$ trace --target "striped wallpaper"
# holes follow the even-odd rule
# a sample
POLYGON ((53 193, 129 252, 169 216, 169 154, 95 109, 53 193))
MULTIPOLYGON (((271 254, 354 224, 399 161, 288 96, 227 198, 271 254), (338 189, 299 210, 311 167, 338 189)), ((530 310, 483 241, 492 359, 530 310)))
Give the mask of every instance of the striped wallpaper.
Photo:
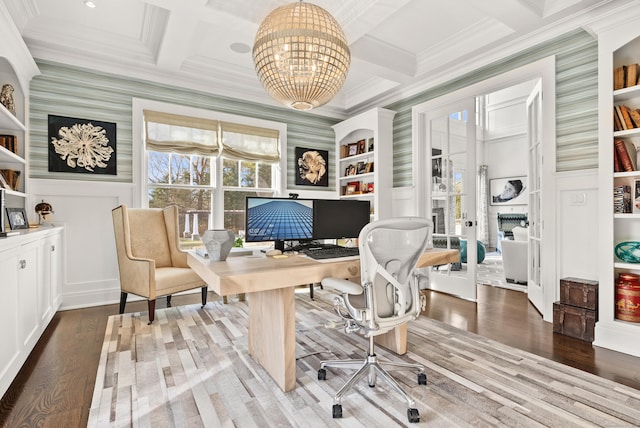
MULTIPOLYGON (((39 178, 132 182, 132 128, 131 102, 133 97, 178 104, 286 123, 288 127, 287 184, 290 189, 295 189, 295 147, 309 147, 329 151, 330 160, 334 155, 335 143, 332 127, 336 119, 301 113, 291 110, 206 94, 200 92, 44 61, 36 61, 42 73, 32 81, 30 96, 30 177, 39 178), (117 123, 117 176, 52 173, 48 172, 47 157, 47 114, 85 118, 117 123)), ((514 55, 461 77, 385 107, 398 112, 394 120, 394 187, 412 186, 411 135, 411 108, 415 105, 552 55, 556 55, 557 171, 564 171, 597 168, 598 157, 597 124, 597 41, 586 32, 577 30, 514 55)), ((335 170, 330 167, 329 190, 335 190, 335 170)))
POLYGON ((565 171, 598 168, 598 117, 597 80, 598 74, 597 41, 585 31, 580 30, 572 32, 509 57, 449 82, 430 89, 413 97, 392 104, 386 107, 397 112, 394 121, 394 187, 412 186, 412 136, 412 107, 419 104, 552 55, 556 55, 556 128, 557 140, 556 171, 565 171))
MULTIPOLYGON (((143 80, 126 78, 101 72, 44 61, 36 60, 42 74, 33 79, 30 90, 30 178, 121 182, 130 183, 132 179, 132 98, 138 98, 182 105, 249 117, 287 123, 287 159, 288 171, 287 182, 289 188, 296 188, 295 181, 294 154, 296 146, 328 150, 333 157, 335 146, 335 135, 331 127, 337 119, 301 113, 290 109, 275 107, 207 94, 201 92, 158 84, 143 80), (117 176, 48 172, 48 143, 47 118, 49 114, 117 123, 117 176)), ((335 172, 330 167, 329 188, 335 190, 335 172)))

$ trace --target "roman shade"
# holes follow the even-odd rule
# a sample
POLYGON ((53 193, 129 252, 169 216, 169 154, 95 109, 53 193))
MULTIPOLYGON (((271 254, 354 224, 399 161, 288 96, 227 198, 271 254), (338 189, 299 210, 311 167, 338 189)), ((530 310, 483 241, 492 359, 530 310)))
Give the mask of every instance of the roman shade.
POLYGON ((226 159, 253 161, 258 161, 266 163, 276 163, 280 161, 279 144, 279 131, 272 129, 225 122, 220 122, 222 154, 226 159))

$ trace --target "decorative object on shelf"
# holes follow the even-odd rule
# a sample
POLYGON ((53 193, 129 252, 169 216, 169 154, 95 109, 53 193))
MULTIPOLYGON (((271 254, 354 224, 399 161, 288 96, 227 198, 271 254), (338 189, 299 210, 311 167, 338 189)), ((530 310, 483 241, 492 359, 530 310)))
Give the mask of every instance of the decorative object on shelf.
POLYGON ((203 234, 201 239, 207 250, 208 256, 211 261, 225 261, 232 248, 236 239, 233 231, 229 229, 218 229, 216 230, 206 230, 203 234))
POLYGON ((66 172, 113 175, 117 175, 116 162, 116 123, 49 115, 48 120, 48 136, 49 140, 48 161, 48 172, 66 172))
POLYGON ((631 273, 620 273, 616 285, 616 318, 622 320, 632 322, 640 322, 640 275, 631 273))
POLYGON ((38 224, 40 225, 46 220, 46 216, 54 213, 51 204, 48 203, 43 200, 39 203, 35 205, 35 211, 38 215, 38 220, 39 218, 38 224))
POLYGON ((19 183, 20 171, 7 169, 0 169, 0 185, 6 188, 11 190, 18 191, 19 189, 19 183))
POLYGON ((295 147, 295 153, 297 161, 298 173, 295 180, 295 185, 319 186, 328 187, 329 166, 328 161, 328 151, 295 147))
POLYGON ((25 211, 23 208, 12 208, 6 207, 7 217, 11 230, 28 229, 29 225, 25 211))
POLYGON ((615 253, 616 257, 624 262, 631 263, 640 263, 640 242, 636 241, 626 241, 620 243, 616 245, 615 249, 615 253))
POLYGON ((14 87, 10 84, 4 84, 1 89, 0 94, 0 103, 10 112, 14 115, 16 115, 15 105, 13 97, 14 87))
POLYGON ((524 205, 528 203, 526 190, 527 186, 527 177, 523 176, 524 177, 514 177, 494 179, 490 180, 491 205, 524 205))
POLYGON ((259 27, 255 39, 253 50, 253 61, 260 82, 271 97, 287 106, 297 110, 308 110, 324 105, 334 97, 344 84, 350 64, 350 51, 344 33, 335 19, 324 9, 316 5, 300 1, 276 8, 266 17, 259 27))

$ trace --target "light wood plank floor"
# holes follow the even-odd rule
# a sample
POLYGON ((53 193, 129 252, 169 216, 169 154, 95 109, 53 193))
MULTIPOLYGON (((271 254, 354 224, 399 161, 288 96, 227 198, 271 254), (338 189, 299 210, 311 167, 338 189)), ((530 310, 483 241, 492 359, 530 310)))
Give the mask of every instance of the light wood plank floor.
MULTIPOLYGON (((59 427, 82 427, 86 425, 95 381, 96 372, 108 316, 118 312, 117 304, 98 307, 58 312, 10 388, 0 402, 0 427, 30 426, 59 427)), ((551 324, 543 322, 539 314, 528 302, 525 293, 487 286, 478 286, 478 304, 439 293, 427 292, 428 308, 424 315, 501 342, 618 382, 640 390, 640 359, 593 346, 589 343, 553 333, 551 324)), ((199 302, 199 293, 190 295, 173 297, 173 306, 199 302)), ((127 304, 127 312, 146 310, 146 302, 135 302, 127 304)), ((158 301, 157 308, 166 307, 163 299, 158 301)), ((210 300, 218 297, 210 292, 210 300)))

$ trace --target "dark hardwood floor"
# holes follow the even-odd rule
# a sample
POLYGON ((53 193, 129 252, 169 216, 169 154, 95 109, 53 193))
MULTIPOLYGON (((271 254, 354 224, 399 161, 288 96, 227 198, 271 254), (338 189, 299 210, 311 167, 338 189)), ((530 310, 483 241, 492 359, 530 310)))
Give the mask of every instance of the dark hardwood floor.
MULTIPOLYGON (((58 312, 0 403, 0 427, 82 427, 86 425, 94 387, 96 372, 108 316, 118 312, 117 304, 98 307, 58 312)), ((553 333, 551 324, 543 322, 539 314, 529 303, 525 293, 486 286, 479 286, 478 304, 435 292, 427 292, 428 306, 425 315, 509 345, 607 378, 640 390, 640 359, 600 348, 593 347, 590 343, 553 333)), ((199 302, 199 294, 173 297, 172 306, 199 302)), ((146 310, 146 302, 132 302, 127 305, 127 312, 146 310)), ((159 299, 157 308, 166 307, 165 299, 159 299)), ((210 299, 217 299, 216 295, 210 292, 210 299)))

